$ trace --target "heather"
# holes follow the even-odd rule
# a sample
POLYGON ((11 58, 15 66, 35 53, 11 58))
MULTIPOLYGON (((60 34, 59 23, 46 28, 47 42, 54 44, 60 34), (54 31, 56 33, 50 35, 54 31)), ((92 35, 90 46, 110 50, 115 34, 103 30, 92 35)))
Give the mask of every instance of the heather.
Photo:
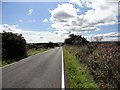
POLYGON ((79 61, 80 64, 83 64, 87 66, 89 70, 91 75, 93 76, 94 80, 98 85, 101 88, 120 88, 120 71, 119 73, 120 67, 119 63, 120 53, 120 45, 116 42, 111 42, 107 43, 90 43, 83 45, 67 45, 66 48, 69 48, 71 53, 72 53, 76 56, 78 61, 79 61))

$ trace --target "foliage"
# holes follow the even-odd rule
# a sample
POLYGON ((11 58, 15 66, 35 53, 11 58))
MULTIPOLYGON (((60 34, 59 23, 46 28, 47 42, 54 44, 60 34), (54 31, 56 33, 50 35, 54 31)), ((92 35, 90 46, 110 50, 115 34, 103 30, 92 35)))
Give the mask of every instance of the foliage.
POLYGON ((54 48, 54 43, 50 42, 49 42, 47 46, 47 47, 54 48))
POLYGON ((6 32, 2 33, 2 58, 4 59, 8 58, 7 59, 19 58, 22 58, 26 56, 26 41, 22 36, 21 34, 14 34, 10 32, 6 32))
POLYGON ((93 44, 91 44, 84 46, 73 46, 69 47, 71 50, 71 52, 75 53, 76 56, 79 60, 79 62, 84 64, 87 65, 91 73, 92 76, 93 74, 94 79, 98 84, 101 88, 120 88, 120 71, 119 73, 120 68, 119 64, 120 52, 120 46, 117 41, 117 43, 112 43, 112 42, 110 43, 93 44))
POLYGON ((65 66, 67 70, 68 75, 68 79, 70 88, 84 88, 82 89, 87 88, 98 88, 98 87, 94 81, 93 80, 92 76, 90 76, 89 72, 86 66, 82 64, 79 64, 79 63, 76 58, 73 54, 69 52, 69 49, 64 48, 64 54, 65 66))
POLYGON ((69 36, 71 37, 65 40, 65 44, 75 45, 79 45, 88 43, 88 42, 85 38, 80 35, 81 36, 72 34, 69 36))

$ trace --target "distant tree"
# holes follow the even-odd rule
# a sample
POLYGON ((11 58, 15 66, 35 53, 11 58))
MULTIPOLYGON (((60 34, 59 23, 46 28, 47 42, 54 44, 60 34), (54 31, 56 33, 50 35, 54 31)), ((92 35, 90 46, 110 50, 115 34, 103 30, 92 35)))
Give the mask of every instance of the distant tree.
POLYGON ((47 46, 47 47, 54 48, 54 43, 53 42, 49 42, 47 46))
POLYGON ((80 35, 76 35, 72 34, 68 37, 71 37, 65 40, 65 44, 76 45, 85 44, 89 42, 85 39, 85 38, 80 35))
POLYGON ((65 44, 68 44, 73 45, 74 43, 72 39, 70 38, 66 39, 65 40, 65 44))
POLYGON ((55 48, 56 47, 57 47, 61 46, 57 43, 54 43, 55 48))
POLYGON ((2 55, 3 59, 6 58, 11 58, 9 59, 24 57, 26 56, 26 41, 22 36, 22 34, 14 34, 10 32, 3 32, 2 35, 2 55))

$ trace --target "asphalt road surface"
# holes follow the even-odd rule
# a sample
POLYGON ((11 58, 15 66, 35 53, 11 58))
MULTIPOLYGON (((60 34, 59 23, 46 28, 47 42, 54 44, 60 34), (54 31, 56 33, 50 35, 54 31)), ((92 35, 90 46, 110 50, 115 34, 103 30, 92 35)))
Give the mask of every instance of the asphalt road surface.
POLYGON ((39 54, 29 57, 18 62, 14 64, 12 64, 3 68, 2 69, 2 88, 61 88, 61 75, 62 53, 62 48, 58 47, 51 50, 49 50, 41 54, 39 54))

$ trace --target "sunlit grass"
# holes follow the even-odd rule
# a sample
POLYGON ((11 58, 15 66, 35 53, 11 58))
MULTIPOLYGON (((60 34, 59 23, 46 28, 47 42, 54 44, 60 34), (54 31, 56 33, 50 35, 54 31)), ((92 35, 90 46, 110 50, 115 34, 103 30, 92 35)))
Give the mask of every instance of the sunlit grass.
POLYGON ((64 49, 64 54, 65 66, 67 70, 68 75, 68 79, 70 86, 69 84, 70 88, 98 88, 97 84, 94 82, 92 76, 90 76, 89 72, 86 66, 82 64, 79 63, 75 56, 71 53, 65 48, 64 49))
POLYGON ((32 49, 28 50, 27 55, 27 56, 31 56, 36 54, 39 53, 43 52, 49 49, 41 48, 40 48, 38 49, 32 49))

